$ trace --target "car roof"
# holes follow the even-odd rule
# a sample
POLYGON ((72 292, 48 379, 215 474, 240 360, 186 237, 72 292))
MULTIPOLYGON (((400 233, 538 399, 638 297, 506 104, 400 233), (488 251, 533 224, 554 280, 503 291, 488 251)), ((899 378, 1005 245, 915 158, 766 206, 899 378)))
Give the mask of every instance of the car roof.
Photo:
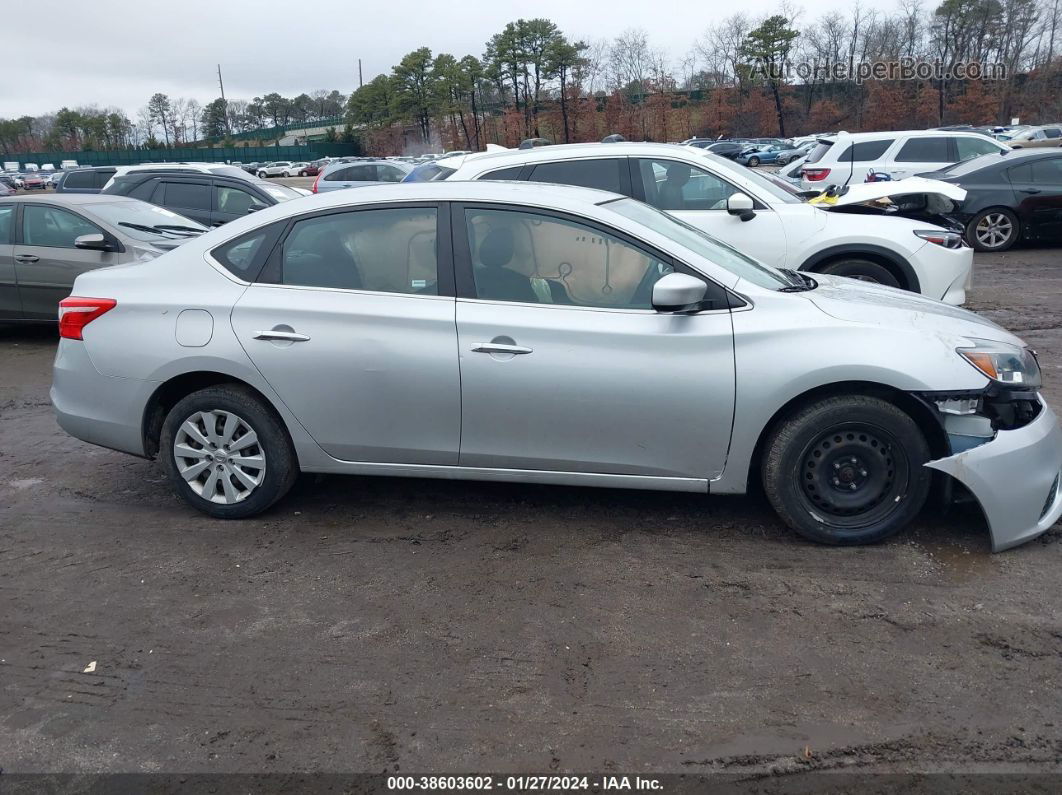
POLYGON ((835 142, 840 139, 862 140, 879 139, 886 137, 912 136, 929 137, 953 137, 957 136, 972 137, 981 139, 990 138, 983 133, 966 130, 923 130, 880 131, 869 132, 843 133, 823 136, 818 140, 829 140, 835 142))
MULTIPOLYGON (((477 166, 502 165, 510 161, 522 163, 546 162, 554 160, 571 159, 584 156, 619 157, 675 154, 678 148, 691 149, 678 144, 669 144, 645 142, 619 142, 615 143, 587 143, 554 145, 521 150, 517 149, 509 149, 502 151, 493 151, 454 157, 455 162, 460 158, 460 164, 475 162, 477 166)), ((447 165, 446 158, 435 162, 441 165, 447 165)))
POLYGON ((31 203, 83 205, 114 203, 120 201, 140 201, 134 198, 109 194, 94 194, 60 193, 50 192, 44 195, 34 195, 22 194, 12 197, 5 197, 5 199, 31 203))

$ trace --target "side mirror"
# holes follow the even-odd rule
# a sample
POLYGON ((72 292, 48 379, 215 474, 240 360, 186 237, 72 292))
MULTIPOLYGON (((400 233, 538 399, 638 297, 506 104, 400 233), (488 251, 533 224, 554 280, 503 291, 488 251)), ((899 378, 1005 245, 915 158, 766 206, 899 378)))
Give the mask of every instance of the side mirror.
POLYGON ((654 284, 652 296, 652 305, 655 310, 663 312, 673 312, 687 308, 702 301, 706 293, 707 285, 704 281, 683 273, 671 273, 662 277, 654 284))
POLYGON ((249 207, 247 210, 247 214, 250 214, 256 212, 262 208, 261 206, 257 206, 256 205, 249 207))
POLYGON ((112 247, 111 243, 107 240, 103 234, 97 233, 78 236, 74 242, 75 248, 82 249, 105 251, 110 251, 112 247))
POLYGON ((743 193, 735 193, 728 197, 727 202, 727 210, 729 214, 738 216, 741 221, 746 222, 753 219, 755 216, 754 203, 751 197, 743 193))

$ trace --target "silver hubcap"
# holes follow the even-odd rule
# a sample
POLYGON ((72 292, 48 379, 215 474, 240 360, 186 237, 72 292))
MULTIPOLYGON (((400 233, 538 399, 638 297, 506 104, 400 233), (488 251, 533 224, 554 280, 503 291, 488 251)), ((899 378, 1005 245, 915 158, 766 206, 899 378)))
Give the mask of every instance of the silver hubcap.
POLYGON ((976 228, 975 233, 978 241, 985 247, 997 247, 1005 243, 1010 237, 1013 231, 1013 224, 1007 216, 1001 213, 990 213, 980 220, 976 228))
POLYGON ((266 458, 256 433, 246 421, 234 414, 226 411, 218 410, 196 413, 187 418, 179 428, 174 442, 173 453, 179 472, 193 490, 204 499, 220 504, 233 504, 248 498, 262 482, 266 472, 266 458))

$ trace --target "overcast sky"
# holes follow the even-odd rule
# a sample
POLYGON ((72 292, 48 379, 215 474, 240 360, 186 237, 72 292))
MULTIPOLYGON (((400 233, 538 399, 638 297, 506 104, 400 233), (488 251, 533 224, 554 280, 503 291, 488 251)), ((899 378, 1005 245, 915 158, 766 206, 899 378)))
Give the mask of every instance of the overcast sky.
MULTIPOLYGON (((653 44, 664 48, 677 62, 709 25, 739 10, 755 17, 778 12, 778 0, 744 0, 734 3, 663 0, 459 0, 449 3, 421 0, 169 0, 3 0, 5 30, 19 33, 9 44, 0 75, 0 117, 35 115, 79 105, 121 106, 132 118, 155 91, 206 102, 218 96, 216 66, 221 63, 227 97, 246 99, 276 90, 287 97, 321 88, 350 92, 357 84, 356 59, 361 57, 365 82, 392 67, 405 53, 422 45, 460 57, 466 54, 481 56, 487 39, 517 17, 547 17, 571 37, 592 40, 615 37, 627 28, 645 28, 653 44)), ((850 9, 852 0, 816 0, 807 3, 803 23, 828 11, 850 9)), ((863 7, 892 12, 896 7, 894 0, 863 0, 863 7)))

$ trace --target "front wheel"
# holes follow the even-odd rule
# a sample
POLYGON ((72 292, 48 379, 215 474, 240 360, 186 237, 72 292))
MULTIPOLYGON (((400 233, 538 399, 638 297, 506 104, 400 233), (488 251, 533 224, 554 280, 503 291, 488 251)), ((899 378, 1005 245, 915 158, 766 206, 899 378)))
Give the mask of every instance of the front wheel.
POLYGON ((931 475, 923 466, 931 456, 925 437, 912 418, 890 402, 869 396, 851 395, 823 399, 805 407, 782 422, 767 439, 761 474, 766 495, 781 519, 801 535, 815 542, 838 545, 877 543, 902 529, 918 514, 927 499, 931 475))
POLYGON ((974 249, 982 252, 1005 251, 1012 247, 1019 237, 1020 224, 1016 215, 1010 211, 1002 208, 994 208, 980 212, 968 223, 966 233, 967 240, 974 249))
POLYGON ((159 455, 171 484, 180 497, 197 509, 214 517, 230 519, 245 518, 264 511, 288 492, 298 475, 297 459, 288 433, 274 411, 249 389, 234 385, 219 385, 197 391, 180 400, 167 415, 162 428, 159 455))
POLYGON ((829 275, 841 276, 897 288, 901 286, 894 274, 880 264, 869 260, 858 258, 850 258, 833 262, 822 268, 820 272, 829 275))
POLYGON ((260 178, 264 179, 268 178, 268 176, 267 172, 263 171, 259 171, 257 176, 260 178))

